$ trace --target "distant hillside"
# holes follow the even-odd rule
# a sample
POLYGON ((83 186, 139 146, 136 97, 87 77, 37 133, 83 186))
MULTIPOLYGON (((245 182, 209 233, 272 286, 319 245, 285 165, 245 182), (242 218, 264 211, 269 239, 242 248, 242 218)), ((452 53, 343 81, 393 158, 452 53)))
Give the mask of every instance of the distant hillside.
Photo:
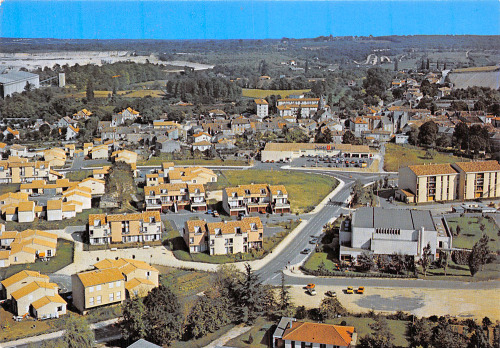
POLYGON ((489 66, 487 67, 479 67, 459 69, 454 70, 448 74, 450 80, 453 84, 455 88, 466 89, 466 88, 475 86, 482 87, 488 87, 494 89, 500 89, 500 66, 489 66))

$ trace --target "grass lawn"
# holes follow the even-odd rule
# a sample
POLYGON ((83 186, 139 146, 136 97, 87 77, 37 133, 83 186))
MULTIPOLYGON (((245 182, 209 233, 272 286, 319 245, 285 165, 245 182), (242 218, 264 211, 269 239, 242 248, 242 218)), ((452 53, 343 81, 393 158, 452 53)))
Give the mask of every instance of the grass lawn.
POLYGON ((57 244, 56 256, 52 257, 49 261, 45 262, 38 260, 34 263, 21 264, 17 265, 12 265, 8 267, 4 268, 0 268, 0 279, 4 279, 23 270, 28 270, 37 271, 45 274, 49 273, 53 273, 59 270, 72 263, 73 259, 74 243, 70 241, 63 239, 58 239, 57 244))
MULTIPOLYGON (((364 318, 352 317, 348 316, 344 317, 326 320, 326 323, 335 324, 339 324, 344 320, 348 326, 354 326, 358 335, 358 339, 372 332, 372 331, 369 325, 375 322, 373 318, 364 318)), ((393 342, 396 347, 408 347, 409 345, 405 335, 406 328, 407 322, 400 320, 387 320, 388 325, 391 332, 394 336, 394 340, 393 342)))
POLYGON ((92 175, 92 171, 90 170, 81 170, 77 171, 70 171, 66 173, 65 177, 71 181, 81 181, 87 178, 92 175))
POLYGON ((447 274, 445 277, 443 268, 429 269, 428 268, 426 276, 424 279, 423 272, 419 266, 419 279, 438 280, 450 280, 470 282, 485 281, 492 280, 496 280, 500 279, 500 265, 497 263, 493 263, 484 265, 483 270, 476 273, 474 277, 471 276, 469 268, 467 265, 461 265, 455 264, 450 258, 450 261, 447 270, 447 274))
POLYGON ((310 89, 294 90, 274 90, 252 89, 247 89, 243 88, 242 91, 242 96, 244 97, 259 98, 264 98, 268 96, 274 95, 278 96, 278 95, 284 98, 288 97, 291 94, 298 95, 312 91, 310 89))
POLYGON ((18 192, 20 189, 20 184, 1 184, 0 187, 0 195, 11 192, 18 192))
POLYGON ((232 339, 225 344, 229 347, 246 348, 265 348, 269 347, 269 335, 272 336, 272 332, 269 332, 270 327, 276 323, 271 322, 261 317, 256 320, 256 321, 253 327, 247 332, 243 334, 232 339), (250 334, 253 338, 253 343, 249 343, 248 340, 250 334))
POLYGON ((275 227, 280 226, 284 228, 284 230, 270 237, 264 237, 263 244, 263 249, 259 250, 250 249, 252 250, 247 253, 216 255, 210 255, 206 253, 194 253, 190 254, 183 239, 178 231, 173 229, 167 234, 166 242, 169 248, 173 250, 174 255, 178 260, 220 264, 242 261, 249 261, 262 258, 282 241, 291 231, 297 227, 300 221, 296 220, 291 220, 287 222, 283 222, 273 225, 275 227))
POLYGON ((393 172, 397 172, 400 167, 404 167, 410 165, 414 165, 432 163, 449 163, 461 161, 468 161, 460 157, 457 157, 450 154, 437 152, 433 159, 425 159, 424 156, 427 150, 414 146, 406 145, 402 146, 391 143, 385 144, 384 170, 393 172))
POLYGON ((321 264, 323 263, 325 267, 325 270, 333 272, 338 270, 337 267, 338 261, 335 256, 331 253, 321 252, 314 252, 308 259, 303 266, 305 269, 313 271, 318 270, 321 264))
POLYGON ((99 214, 103 213, 103 209, 95 208, 90 208, 92 209, 85 210, 81 213, 78 213, 75 218, 60 220, 62 221, 49 221, 37 219, 33 222, 22 223, 14 222, 5 222, 6 230, 13 230, 22 231, 28 229, 52 230, 63 229, 68 226, 86 225, 88 222, 88 216, 91 214, 99 214))
POLYGON ((284 185, 287 189, 292 211, 300 213, 312 211, 323 199, 327 195, 338 185, 338 181, 332 177, 315 174, 311 174, 294 171, 253 170, 252 169, 242 171, 230 170, 219 171, 218 183, 210 183, 207 187, 207 191, 216 190, 220 190, 226 187, 255 183, 280 184, 284 185))
POLYGON ((499 238, 497 234, 500 228, 491 220, 483 217, 458 217, 454 218, 448 218, 447 221, 449 226, 455 233, 459 225, 461 230, 459 235, 453 237, 453 247, 458 248, 463 248, 472 249, 473 245, 480 239, 483 233, 487 234, 490 239, 489 245, 491 250, 494 251, 500 249, 499 238), (484 232, 480 230, 481 224, 484 225, 484 232))

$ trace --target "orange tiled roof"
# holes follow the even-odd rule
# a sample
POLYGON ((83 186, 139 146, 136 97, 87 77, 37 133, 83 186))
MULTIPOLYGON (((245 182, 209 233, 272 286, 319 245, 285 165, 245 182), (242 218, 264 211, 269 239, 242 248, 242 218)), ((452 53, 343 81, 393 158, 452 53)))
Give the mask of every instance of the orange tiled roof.
POLYGON ((492 160, 488 161, 466 162, 456 162, 455 165, 465 172, 475 172, 496 171, 500 171, 500 165, 498 161, 492 160))
POLYGON ((79 273, 78 272, 77 276, 85 287, 93 286, 121 280, 125 280, 123 275, 118 269, 112 268, 108 269, 90 271, 79 273))
POLYGON ((8 287, 28 277, 34 277, 49 280, 49 276, 41 274, 38 272, 31 271, 27 270, 23 270, 15 274, 10 277, 5 279, 0 282, 4 287, 8 287))
POLYGON ((351 342, 354 331, 354 327, 346 326, 340 326, 320 323, 302 322, 293 322, 291 328, 287 328, 283 334, 283 339, 286 340, 307 342, 338 346, 349 346, 351 342))
POLYGON ((422 165, 411 165, 407 167, 412 171, 418 176, 437 175, 458 174, 456 170, 449 164, 426 164, 422 165))

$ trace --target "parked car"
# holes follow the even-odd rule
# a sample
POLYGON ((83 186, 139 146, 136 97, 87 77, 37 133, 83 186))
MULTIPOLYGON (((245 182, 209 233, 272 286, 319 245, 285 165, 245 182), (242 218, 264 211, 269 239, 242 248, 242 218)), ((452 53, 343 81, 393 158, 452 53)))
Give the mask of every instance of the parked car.
POLYGON ((218 211, 213 211, 213 214, 211 214, 215 217, 219 217, 219 215, 218 211))
POLYGON ((318 240, 317 238, 313 238, 308 242, 311 244, 315 244, 319 241, 318 240))
POLYGON ((306 291, 312 296, 316 295, 315 285, 314 283, 310 283, 306 285, 306 291))
POLYGON ((211 210, 207 210, 206 214, 210 214, 209 215, 213 214, 213 211, 211 210))
POLYGON ((35 197, 39 197, 40 195, 40 193, 34 193, 30 196, 35 197))
POLYGON ((325 295, 330 297, 335 298, 337 297, 337 295, 335 291, 331 291, 329 290, 325 292, 325 295))
POLYGON ((354 294, 354 290, 352 286, 348 286, 346 290, 346 293, 349 294, 354 294))
POLYGON ((302 249, 301 254, 306 254, 310 253, 311 250, 308 248, 307 248, 303 250, 302 249))
POLYGON ((364 294, 365 289, 364 286, 360 286, 359 288, 358 286, 357 293, 360 294, 364 294))

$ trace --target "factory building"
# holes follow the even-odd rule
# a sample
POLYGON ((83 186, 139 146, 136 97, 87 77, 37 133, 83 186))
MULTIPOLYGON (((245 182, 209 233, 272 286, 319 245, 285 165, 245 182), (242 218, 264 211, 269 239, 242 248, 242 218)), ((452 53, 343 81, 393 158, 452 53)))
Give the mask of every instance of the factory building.
POLYGON ((0 95, 4 98, 10 96, 14 93, 20 93, 24 91, 27 83, 30 83, 32 89, 39 88, 40 86, 39 77, 38 75, 23 71, 5 71, 0 74, 0 95))

